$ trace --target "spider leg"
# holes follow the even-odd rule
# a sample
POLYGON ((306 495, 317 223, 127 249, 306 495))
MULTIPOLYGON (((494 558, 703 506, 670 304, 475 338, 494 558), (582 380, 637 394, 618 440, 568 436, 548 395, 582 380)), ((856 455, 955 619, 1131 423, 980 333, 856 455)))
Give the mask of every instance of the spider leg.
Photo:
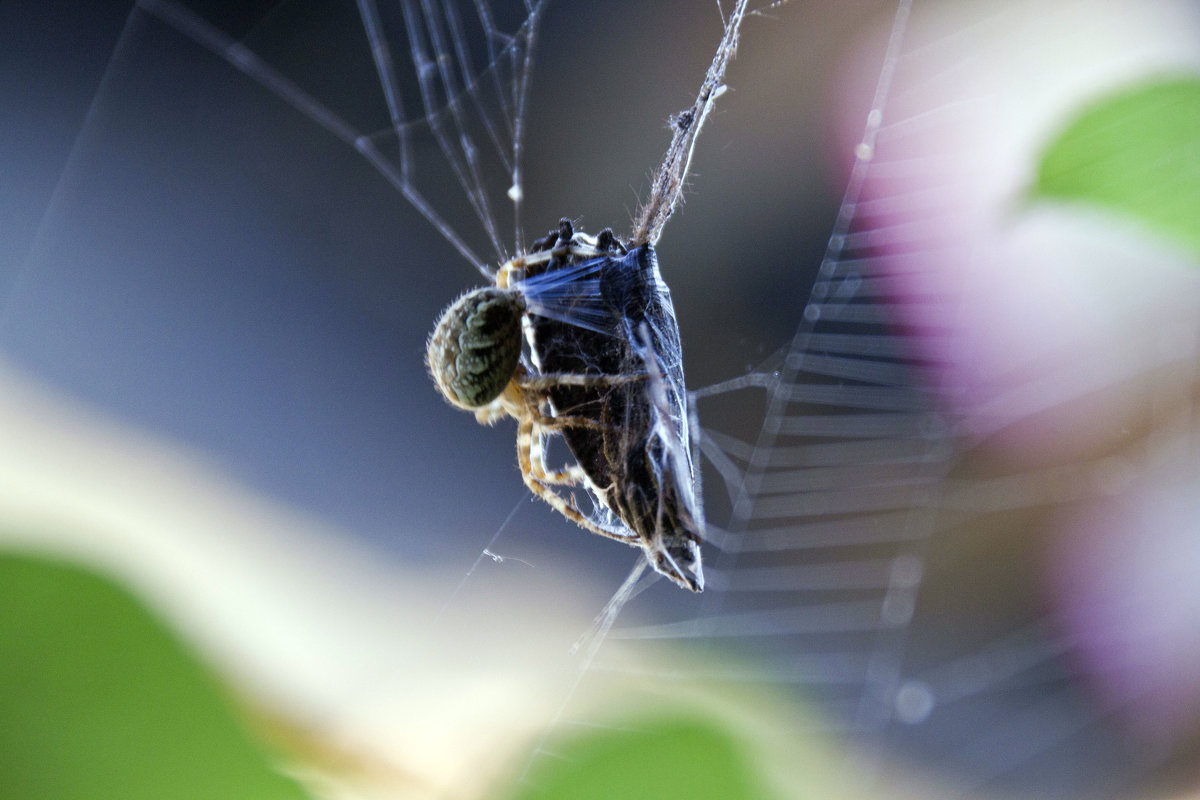
MULTIPOLYGON (((563 386, 590 387, 612 386, 646 380, 648 374, 606 375, 591 375, 572 373, 553 373, 534 376, 522 373, 512 379, 524 395, 542 394, 552 388, 563 386)), ((560 430, 571 427, 602 431, 609 431, 613 428, 590 417, 566 414, 550 416, 537 412, 533 412, 533 419, 540 426, 553 430, 560 430)))
POLYGON ((515 281, 514 274, 518 275, 524 267, 524 259, 511 259, 499 268, 495 281, 497 287, 503 289, 507 288, 515 281))
POLYGON ((635 534, 624 535, 601 527, 586 518, 570 500, 559 494, 535 475, 533 464, 534 436, 540 436, 535 420, 531 417, 523 417, 518 426, 517 442, 518 462, 525 483, 529 490, 549 504, 553 508, 567 518, 589 531, 598 535, 635 546, 640 544, 635 534))
POLYGON ((536 376, 522 376, 519 380, 520 386, 524 389, 535 391, 542 391, 561 386, 570 386, 590 388, 620 385, 645 380, 648 376, 644 373, 617 375, 595 375, 572 373, 549 373, 536 376))
POLYGON ((512 413, 504 404, 503 399, 498 397, 490 403, 475 410, 474 414, 476 419, 479 424, 490 426, 512 413))
POLYGON ((552 472, 547 469, 545 463, 545 446, 544 435, 540 426, 535 421, 530 438, 530 457, 531 471, 535 479, 541 482, 566 486, 575 486, 584 483, 587 478, 586 472, 577 464, 569 465, 560 471, 552 472))
MULTIPOLYGON (((641 540, 632 532, 626 533, 610 530, 597 525, 586 518, 577 510, 570 506, 569 507, 573 514, 557 509, 573 521, 590 532, 609 539, 623 543, 630 546, 643 547, 641 540)), ((561 499, 557 494, 552 495, 561 499)))
POLYGON ((602 423, 589 417, 565 415, 557 416, 547 416, 535 413, 532 417, 533 422, 546 429, 556 431, 568 428, 577 427, 603 431, 612 430, 611 426, 602 423))

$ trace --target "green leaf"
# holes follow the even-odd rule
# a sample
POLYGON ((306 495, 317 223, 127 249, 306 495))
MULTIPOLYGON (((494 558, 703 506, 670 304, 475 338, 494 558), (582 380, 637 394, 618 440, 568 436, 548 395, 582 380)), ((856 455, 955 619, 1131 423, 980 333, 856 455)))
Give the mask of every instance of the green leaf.
POLYGON ((301 800, 304 790, 272 769, 269 759, 238 722, 220 688, 190 652, 127 592, 101 577, 74 566, 28 557, 0 555, 0 797, 46 800, 202 800, 301 800))
POLYGON ((1156 82, 1112 95, 1079 114, 1044 151, 1033 192, 1033 197, 1087 203, 1132 218, 1200 254, 1200 78, 1193 76, 1156 82))
POLYGON ((753 766, 748 744, 737 739, 710 719, 695 717, 671 717, 643 721, 632 730, 599 730, 588 735, 554 744, 554 757, 540 760, 515 800, 589 800, 685 798, 689 800, 766 800, 773 796, 753 766))

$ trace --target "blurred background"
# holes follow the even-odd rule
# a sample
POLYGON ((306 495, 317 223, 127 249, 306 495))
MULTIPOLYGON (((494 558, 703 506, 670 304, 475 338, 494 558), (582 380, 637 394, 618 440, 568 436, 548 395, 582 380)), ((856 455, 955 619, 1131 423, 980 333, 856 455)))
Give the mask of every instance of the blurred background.
MULTIPOLYGON (((593 773, 554 773, 599 759, 587 731, 637 743, 637 769, 609 755, 653 797, 685 790, 646 788, 707 731, 750 767, 740 797, 1183 797, 1199 792, 1200 628, 1197 415, 1200 14, 1190 2, 809 2, 757 7, 695 154, 687 200, 667 227, 658 254, 676 303, 692 389, 755 373, 774 382, 698 402, 711 457, 703 475, 712 530, 710 588, 697 599, 659 581, 628 604, 608 638, 587 638, 594 620, 633 565, 635 553, 582 532, 527 495, 515 465, 512 425, 483 428, 439 399, 422 366, 425 338, 442 306, 483 278, 356 149, 210 46, 225 35, 366 135, 387 129, 388 114, 356 5, 291 2, 0 4, 0 225, 0 524, 8 551, 63 558, 116 580, 181 637, 241 720, 319 797, 583 796, 593 773), (180 26, 180 9, 205 25, 180 26)), ((668 116, 690 105, 723 30, 714 2, 545 4, 527 73, 496 62, 478 78, 527 76, 522 226, 529 241, 570 215, 583 230, 625 230, 669 139, 668 116)), ((498 263, 424 123, 402 13, 383 7, 414 139, 411 181, 482 260, 498 263)), ((485 182, 508 249, 507 174, 488 172, 485 182)), ((461 4, 465 47, 485 55, 475 4, 461 4)), ((518 31, 526 9, 490 3, 497 31, 518 31)), ((33 710, 7 739, 30 741, 33 710)))

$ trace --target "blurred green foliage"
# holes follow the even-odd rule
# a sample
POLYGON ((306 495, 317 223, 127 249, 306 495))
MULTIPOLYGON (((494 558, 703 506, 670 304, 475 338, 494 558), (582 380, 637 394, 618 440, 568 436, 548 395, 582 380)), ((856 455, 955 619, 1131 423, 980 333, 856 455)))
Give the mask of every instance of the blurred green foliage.
POLYGON ((589 734, 555 743, 554 757, 541 759, 514 800, 655 800, 666 798, 687 798, 691 800, 769 800, 773 797, 748 756, 748 743, 736 740, 727 727, 714 720, 698 717, 660 717, 641 721, 633 730, 597 729, 589 734))
POLYGON ((233 714, 228 699, 195 657, 130 594, 103 578, 75 566, 31 557, 0 555, 0 798, 39 800, 193 800, 210 799, 298 800, 307 796, 297 783, 279 774, 233 714))
POLYGON ((1158 81, 1114 94, 1089 107, 1068 124, 1043 153, 1033 191, 1034 197, 1087 203, 1130 217, 1200 254, 1200 77, 1191 76, 1158 81))

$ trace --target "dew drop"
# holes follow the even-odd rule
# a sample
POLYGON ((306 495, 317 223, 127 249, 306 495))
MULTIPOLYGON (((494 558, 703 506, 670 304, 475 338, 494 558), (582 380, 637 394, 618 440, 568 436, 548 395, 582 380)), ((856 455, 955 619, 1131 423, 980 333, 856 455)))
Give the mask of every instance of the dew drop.
POLYGON ((927 720, 937 703, 932 688, 924 681, 910 680, 903 683, 896 692, 894 699, 894 705, 896 716, 899 720, 907 724, 919 724, 927 720))

